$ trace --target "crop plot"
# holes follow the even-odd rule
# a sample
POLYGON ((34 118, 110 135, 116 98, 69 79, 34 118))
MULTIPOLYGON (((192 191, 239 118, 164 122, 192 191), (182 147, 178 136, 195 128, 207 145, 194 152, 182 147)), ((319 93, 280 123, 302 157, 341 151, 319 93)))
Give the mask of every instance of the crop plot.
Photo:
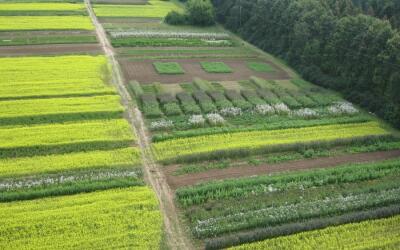
POLYGON ((155 143, 153 147, 157 159, 161 161, 177 161, 185 159, 190 159, 202 157, 207 158, 221 157, 223 155, 229 155, 238 154, 239 150, 244 156, 247 150, 252 149, 256 150, 264 147, 277 150, 280 145, 283 149, 287 145, 296 143, 300 144, 318 142, 341 140, 371 136, 377 136, 386 135, 389 133, 381 128, 375 123, 363 123, 359 124, 339 125, 333 125, 305 128, 291 129, 268 131, 242 132, 237 133, 191 137, 183 139, 177 139, 155 143), (230 144, 225 144, 227 140, 230 144))
POLYGON ((275 70, 268 64, 260 62, 247 62, 247 65, 248 67, 256 72, 271 72, 275 70))
POLYGON ((124 59, 120 59, 122 70, 127 80, 135 80, 141 83, 151 83, 155 82, 172 83, 190 82, 196 77, 211 81, 231 81, 246 80, 253 76, 257 76, 269 79, 287 79, 288 77, 286 73, 280 70, 268 73, 262 72, 255 72, 247 68, 243 60, 237 59, 224 59, 223 63, 229 66, 234 72, 227 74, 205 72, 201 66, 202 59, 175 59, 174 61, 180 64, 185 72, 183 75, 174 75, 170 76, 166 75, 160 75, 155 72, 152 63, 155 61, 149 60, 132 61, 124 59))
POLYGON ((85 7, 83 4, 65 3, 0 3, 0 15, 3 16, 43 16, 74 15, 86 15, 85 7))
POLYGON ((181 66, 178 63, 174 62, 155 62, 153 64, 156 70, 159 74, 165 74, 170 75, 183 74, 185 73, 181 66))
POLYGON ((368 247, 379 248, 381 247, 390 248, 398 246, 400 237, 399 232, 400 216, 395 216, 390 218, 377 220, 370 220, 363 222, 334 227, 330 227, 325 229, 302 233, 297 234, 290 236, 282 237, 251 244, 246 244, 242 246, 229 248, 235 250, 260 249, 270 248, 273 249, 292 249, 294 245, 299 249, 304 247, 319 248, 348 248, 356 243, 358 247, 368 247))
POLYGON ((181 8, 174 3, 169 1, 155 0, 149 0, 148 4, 142 5, 116 5, 104 4, 106 5, 97 4, 94 6, 94 10, 97 16, 102 17, 131 17, 154 18, 162 18, 166 16, 171 10, 181 11, 181 8))
POLYGON ((229 66, 222 62, 200 62, 201 66, 206 72, 211 73, 232 73, 233 71, 229 66))
POLYGON ((12 58, 0 58, 0 65, 2 69, 2 73, 0 76, 0 99, 14 99, 38 97, 76 96, 102 94, 116 94, 115 90, 111 87, 103 83, 107 73, 106 61, 103 56, 62 56, 58 57, 34 57, 12 58))
POLYGON ((105 191, 29 201, 10 203, 0 203, 1 219, 3 223, 0 230, 2 237, 0 247, 6 249, 20 249, 26 247, 39 248, 45 245, 53 249, 64 248, 91 248, 96 247, 129 248, 157 248, 161 240, 162 221, 155 195, 148 187, 134 187, 123 189, 114 189, 105 191), (17 230, 27 232, 23 234, 14 232, 17 230))
POLYGON ((26 30, 94 30, 93 26, 89 18, 84 16, 0 16, 0 31, 26 30))

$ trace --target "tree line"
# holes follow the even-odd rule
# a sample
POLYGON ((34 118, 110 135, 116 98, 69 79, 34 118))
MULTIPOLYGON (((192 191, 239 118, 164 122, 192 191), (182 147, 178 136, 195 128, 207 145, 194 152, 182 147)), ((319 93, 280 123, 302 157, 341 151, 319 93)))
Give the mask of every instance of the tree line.
MULTIPOLYGON (((400 32, 387 20, 378 18, 363 12, 364 5, 358 5, 356 0, 213 0, 218 21, 251 43, 268 52, 285 60, 301 74, 306 79, 314 83, 340 91, 346 98, 366 108, 396 126, 400 128, 400 32)), ((364 2, 379 2, 374 0, 365 0, 364 2)), ((385 0, 388 2, 397 0, 385 0)))

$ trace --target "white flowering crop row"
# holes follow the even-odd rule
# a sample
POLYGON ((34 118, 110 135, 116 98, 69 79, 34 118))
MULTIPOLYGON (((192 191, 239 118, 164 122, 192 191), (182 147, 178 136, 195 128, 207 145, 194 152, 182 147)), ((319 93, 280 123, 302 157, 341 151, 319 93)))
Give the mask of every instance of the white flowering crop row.
POLYGON ((220 40, 229 39, 229 34, 225 33, 210 33, 188 32, 184 32, 162 31, 141 31, 133 30, 131 31, 114 31, 110 32, 110 36, 113 38, 134 37, 155 38, 179 38, 188 39, 193 38, 197 39, 216 40, 220 40))

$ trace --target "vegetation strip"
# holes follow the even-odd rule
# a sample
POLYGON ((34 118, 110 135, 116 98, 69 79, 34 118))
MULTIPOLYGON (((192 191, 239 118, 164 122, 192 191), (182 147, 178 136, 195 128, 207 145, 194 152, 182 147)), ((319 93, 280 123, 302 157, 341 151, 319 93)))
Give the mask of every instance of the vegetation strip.
POLYGON ((334 227, 330 227, 325 229, 301 233, 290 236, 282 237, 232 248, 240 250, 251 249, 303 249, 304 247, 319 248, 349 248, 354 249, 362 247, 377 248, 383 247, 388 248, 396 248, 400 243, 400 216, 392 216, 394 217, 383 219, 373 220, 334 227))
POLYGON ((171 176, 172 173, 168 172, 168 181, 173 188, 179 188, 185 186, 194 185, 203 182, 214 180, 258 175, 263 174, 269 174, 287 171, 295 171, 312 169, 317 168, 325 168, 336 167, 343 164, 357 163, 383 160, 393 158, 400 157, 400 150, 391 150, 393 151, 381 152, 373 152, 339 156, 322 158, 318 158, 310 160, 306 160, 290 161, 283 163, 252 166, 247 166, 227 167, 226 170, 223 166, 223 161, 221 164, 222 170, 217 168, 202 172, 189 174, 189 173, 176 176, 171 176))
POLYGON ((389 133, 376 122, 367 122, 369 123, 319 126, 308 128, 286 129, 281 130, 265 131, 244 132, 193 137, 189 138, 177 139, 154 143, 153 147, 157 160, 165 162, 170 161, 176 161, 181 158, 203 154, 203 158, 207 159, 209 154, 218 154, 215 152, 243 149, 248 150, 266 147, 270 147, 295 143, 302 143, 324 141, 330 141, 348 139, 360 137, 384 135, 389 133), (231 143, 226 144, 226 140, 231 143))
POLYGON ((75 248, 79 247, 90 248, 96 247, 129 248, 157 248, 161 240, 162 219, 158 207, 158 202, 152 191, 147 187, 130 187, 132 188, 114 189, 103 191, 29 201, 24 201, 8 203, 0 203, 0 213, 2 224, 0 228, 0 235, 3 235, 0 247, 4 249, 20 249, 27 245, 33 248, 40 248, 44 244, 54 249, 59 248, 75 248), (131 237, 133 232, 136 237, 131 237), (77 235, 76 230, 80 231, 77 235))

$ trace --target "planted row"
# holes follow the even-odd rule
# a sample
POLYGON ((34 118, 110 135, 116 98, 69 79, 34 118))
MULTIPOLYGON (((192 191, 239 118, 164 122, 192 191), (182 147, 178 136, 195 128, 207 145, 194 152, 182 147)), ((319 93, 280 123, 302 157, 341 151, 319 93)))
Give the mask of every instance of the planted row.
POLYGON ((390 133, 384 129, 376 122, 369 122, 358 124, 347 124, 320 126, 305 128, 275 130, 269 131, 255 131, 199 136, 187 138, 175 139, 159 142, 153 144, 153 150, 158 161, 165 162, 171 162, 195 159, 208 159, 219 156, 226 156, 231 152, 237 154, 241 151, 240 155, 247 154, 252 151, 268 148, 277 150, 281 149, 285 149, 290 145, 294 145, 319 142, 326 142, 338 140, 350 140, 354 138, 359 138, 371 136, 378 136, 387 135, 390 133))

